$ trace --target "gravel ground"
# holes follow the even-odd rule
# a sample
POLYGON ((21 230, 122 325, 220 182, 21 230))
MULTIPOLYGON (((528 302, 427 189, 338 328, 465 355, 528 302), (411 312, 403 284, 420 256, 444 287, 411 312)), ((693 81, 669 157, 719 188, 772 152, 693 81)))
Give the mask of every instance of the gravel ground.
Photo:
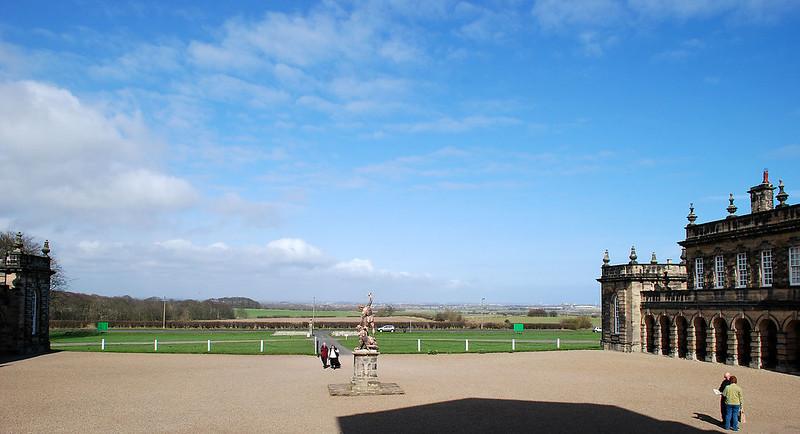
POLYGON ((256 356, 93 353, 62 352, 0 364, 0 432, 417 432, 719 432, 719 404, 711 389, 718 386, 725 369, 737 376, 743 389, 747 419, 742 431, 761 433, 800 432, 799 377, 764 371, 645 355, 595 351, 573 351, 503 354, 419 355, 381 355, 378 368, 382 381, 399 383, 406 395, 370 397, 328 397, 326 384, 348 382, 353 360, 344 357, 341 371, 323 370, 318 359, 307 356, 256 356))

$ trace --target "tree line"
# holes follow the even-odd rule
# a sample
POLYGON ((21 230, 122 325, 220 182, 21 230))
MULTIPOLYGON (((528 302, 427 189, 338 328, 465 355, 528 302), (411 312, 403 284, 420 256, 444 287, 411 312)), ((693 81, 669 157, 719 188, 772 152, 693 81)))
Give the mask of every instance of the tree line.
MULTIPOLYGON (((129 296, 120 296, 110 297, 91 294, 85 294, 63 291, 52 291, 50 305, 50 320, 104 321, 161 321, 164 313, 165 301, 158 298, 137 299, 129 296)), ((166 321, 172 321, 212 320, 234 319, 234 305, 218 299, 201 301, 193 300, 166 300, 166 321)))

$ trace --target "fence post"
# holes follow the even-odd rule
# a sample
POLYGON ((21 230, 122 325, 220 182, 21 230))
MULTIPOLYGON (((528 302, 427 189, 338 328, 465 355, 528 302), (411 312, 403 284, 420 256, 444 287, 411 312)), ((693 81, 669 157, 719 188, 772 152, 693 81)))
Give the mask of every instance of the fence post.
POLYGON ((469 352, 469 343, 468 339, 465 339, 465 352, 469 352))
POLYGON ((104 351, 105 349, 105 339, 103 339, 105 338, 101 339, 101 351, 104 351))
POLYGON ((318 343, 316 335, 314 337, 314 355, 318 355, 318 347, 317 345, 318 343))
POLYGON ((210 338, 207 342, 207 352, 210 352, 211 350, 211 342, 210 338))
POLYGON ((417 351, 420 352, 421 352, 421 339, 418 339, 417 342, 417 351))
POLYGON ((158 343, 157 339, 154 339, 154 351, 157 352, 158 350, 158 343))
POLYGON ((515 351, 515 339, 512 339, 512 351, 515 351))
POLYGON ((264 341, 263 338, 260 342, 260 352, 264 353, 264 341))
POLYGON ((557 349, 560 349, 560 338, 557 338, 557 342, 556 343, 557 345, 557 349))

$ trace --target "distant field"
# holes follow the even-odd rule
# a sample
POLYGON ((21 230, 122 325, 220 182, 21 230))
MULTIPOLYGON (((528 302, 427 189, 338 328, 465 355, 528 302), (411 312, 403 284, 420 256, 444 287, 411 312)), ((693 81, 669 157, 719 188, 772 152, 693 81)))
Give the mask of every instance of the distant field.
POLYGON ((68 351, 86 351, 99 352, 101 339, 105 339, 106 346, 105 352, 155 353, 154 340, 158 340, 158 353, 207 353, 207 340, 212 340, 212 354, 285 354, 314 355, 313 338, 309 339, 304 336, 273 336, 271 331, 234 332, 222 331, 162 331, 158 330, 112 331, 100 334, 83 330, 75 332, 59 331, 51 331, 51 344, 53 349, 68 351), (260 340, 264 340, 264 352, 260 353, 260 340))
POLYGON ((318 318, 329 317, 359 317, 360 313, 356 311, 316 311, 315 313, 310 310, 269 309, 236 308, 235 311, 236 318, 253 319, 260 317, 279 318, 312 318, 313 315, 318 318))
MULTIPOLYGON (((502 323, 507 319, 512 323, 535 324, 557 324, 566 319, 577 318, 577 316, 572 315, 568 315, 553 317, 531 317, 524 315, 511 315, 507 316, 494 314, 483 315, 473 314, 468 314, 464 316, 466 321, 474 323, 487 322, 502 323)), ((590 318, 593 326, 600 326, 601 318, 597 317, 598 318, 590 318)))
MULTIPOLYGON (((516 351, 537 351, 556 350, 556 338, 562 339, 560 349, 564 350, 573 349, 600 349, 599 334, 588 331, 548 330, 527 330, 522 333, 515 333, 511 331, 453 331, 377 333, 377 338, 381 353, 393 354, 412 353, 417 353, 417 339, 421 339, 421 352, 454 353, 464 353, 466 348, 465 340, 469 340, 469 352, 511 352, 511 339, 516 339, 516 351)), ((339 342, 352 349, 357 345, 357 338, 351 337, 346 340, 339 337, 339 342)))

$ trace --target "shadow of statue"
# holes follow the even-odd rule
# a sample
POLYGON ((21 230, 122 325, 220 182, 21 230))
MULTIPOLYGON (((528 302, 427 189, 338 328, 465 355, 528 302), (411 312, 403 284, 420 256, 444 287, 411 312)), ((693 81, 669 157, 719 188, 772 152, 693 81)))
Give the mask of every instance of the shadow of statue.
POLYGON ((463 399, 371 413, 356 414, 337 418, 342 433, 374 433, 378 432, 413 433, 453 432, 458 434, 495 432, 512 433, 673 433, 689 434, 718 432, 699 429, 679 422, 660 420, 619 407, 599 404, 547 402, 475 398, 463 399))
POLYGON ((711 416, 703 413, 699 413, 695 412, 693 418, 718 426, 723 426, 723 421, 722 421, 711 416))

